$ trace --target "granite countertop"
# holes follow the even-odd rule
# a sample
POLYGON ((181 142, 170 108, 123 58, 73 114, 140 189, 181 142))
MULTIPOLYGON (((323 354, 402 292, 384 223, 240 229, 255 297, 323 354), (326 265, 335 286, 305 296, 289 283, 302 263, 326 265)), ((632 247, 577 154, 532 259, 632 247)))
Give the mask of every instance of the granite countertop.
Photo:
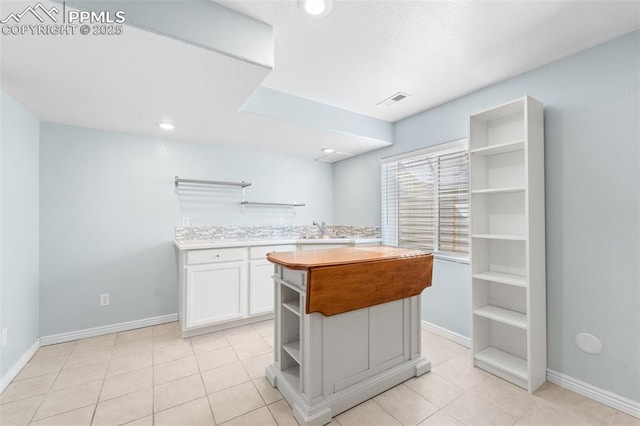
POLYGON ((382 242, 380 238, 357 237, 341 238, 324 238, 320 239, 308 238, 286 237, 273 237, 271 238, 249 239, 209 240, 174 240, 174 245, 180 250, 206 249, 219 248, 244 247, 272 245, 307 244, 349 244, 353 245, 366 244, 373 244, 382 242))

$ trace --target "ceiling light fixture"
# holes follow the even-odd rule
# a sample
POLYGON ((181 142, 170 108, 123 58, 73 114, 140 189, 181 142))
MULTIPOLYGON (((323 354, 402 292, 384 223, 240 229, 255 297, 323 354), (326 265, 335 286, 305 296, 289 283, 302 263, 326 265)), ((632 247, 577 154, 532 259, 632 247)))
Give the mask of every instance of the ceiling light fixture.
POLYGON ((308 14, 312 16, 317 18, 325 16, 331 11, 332 5, 332 0, 298 0, 298 6, 308 14))
POLYGON ((159 127, 164 130, 172 130, 175 128, 173 124, 166 122, 162 122, 158 124, 159 127))
POLYGON ((331 148, 323 148, 321 151, 325 153, 330 154, 335 152, 335 150, 331 148))

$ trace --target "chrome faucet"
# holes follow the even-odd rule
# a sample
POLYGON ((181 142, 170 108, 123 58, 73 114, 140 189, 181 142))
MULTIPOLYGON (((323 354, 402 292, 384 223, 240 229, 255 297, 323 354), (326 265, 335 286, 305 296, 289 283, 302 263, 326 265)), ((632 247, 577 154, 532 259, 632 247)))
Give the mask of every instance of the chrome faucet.
POLYGON ((313 221, 313 225, 317 226, 322 236, 326 236, 327 234, 326 224, 323 220, 321 224, 315 221, 313 221))

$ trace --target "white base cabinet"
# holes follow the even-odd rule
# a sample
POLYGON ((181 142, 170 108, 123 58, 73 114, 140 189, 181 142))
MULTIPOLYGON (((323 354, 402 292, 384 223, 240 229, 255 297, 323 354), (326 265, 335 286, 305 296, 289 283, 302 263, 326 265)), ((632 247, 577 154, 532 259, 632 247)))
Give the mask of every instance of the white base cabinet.
POLYGON ((429 371, 432 365, 421 353, 420 310, 420 295, 332 316, 325 316, 318 313, 306 314, 306 272, 285 268, 276 264, 274 277, 276 292, 274 365, 267 367, 266 375, 271 384, 277 387, 292 408, 295 419, 302 425, 323 425, 331 422, 332 417, 412 377, 419 376, 429 371))
POLYGON ((266 260, 267 253, 274 252, 285 252, 296 251, 296 245, 271 245, 267 246, 261 246, 249 247, 248 251, 250 260, 249 263, 249 316, 264 314, 273 314, 274 304, 273 269, 273 264, 266 260))
MULTIPOLYGON (((342 242, 315 242, 311 240, 296 244, 255 245, 247 247, 213 248, 179 250, 179 319, 183 338, 273 318, 274 303, 273 264, 266 260, 266 254, 270 252, 287 252, 299 250, 335 248, 353 246, 353 240, 346 240, 342 242)), ((379 242, 355 245, 379 245, 379 242)))
POLYGON ((247 311, 246 280, 246 262, 221 262, 217 263, 191 266, 187 268, 185 300, 187 304, 185 308, 185 328, 195 328, 218 322, 239 319, 245 316, 247 311))
POLYGON ((273 283, 272 275, 273 273, 273 265, 266 260, 254 260, 249 262, 250 268, 250 283, 249 306, 249 315, 254 315, 266 313, 273 313, 274 306, 273 283))
POLYGON ((182 336, 187 337, 264 320, 273 317, 274 292, 272 275, 273 265, 265 260, 266 253, 278 251, 295 251, 296 246, 291 244, 249 247, 241 247, 179 251, 179 319, 182 336))

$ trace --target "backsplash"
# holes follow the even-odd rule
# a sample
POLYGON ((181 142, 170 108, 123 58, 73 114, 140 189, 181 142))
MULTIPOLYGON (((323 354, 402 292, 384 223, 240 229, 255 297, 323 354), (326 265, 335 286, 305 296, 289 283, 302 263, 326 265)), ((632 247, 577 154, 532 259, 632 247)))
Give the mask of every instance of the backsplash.
MULTIPOLYGON (((289 226, 213 226, 175 227, 175 239, 179 241, 188 240, 250 240, 271 239, 279 237, 288 238, 301 238, 305 236, 319 235, 318 227, 311 225, 307 226, 303 225, 289 226)), ((327 225, 327 234, 336 237, 380 238, 380 227, 353 226, 327 225)))

